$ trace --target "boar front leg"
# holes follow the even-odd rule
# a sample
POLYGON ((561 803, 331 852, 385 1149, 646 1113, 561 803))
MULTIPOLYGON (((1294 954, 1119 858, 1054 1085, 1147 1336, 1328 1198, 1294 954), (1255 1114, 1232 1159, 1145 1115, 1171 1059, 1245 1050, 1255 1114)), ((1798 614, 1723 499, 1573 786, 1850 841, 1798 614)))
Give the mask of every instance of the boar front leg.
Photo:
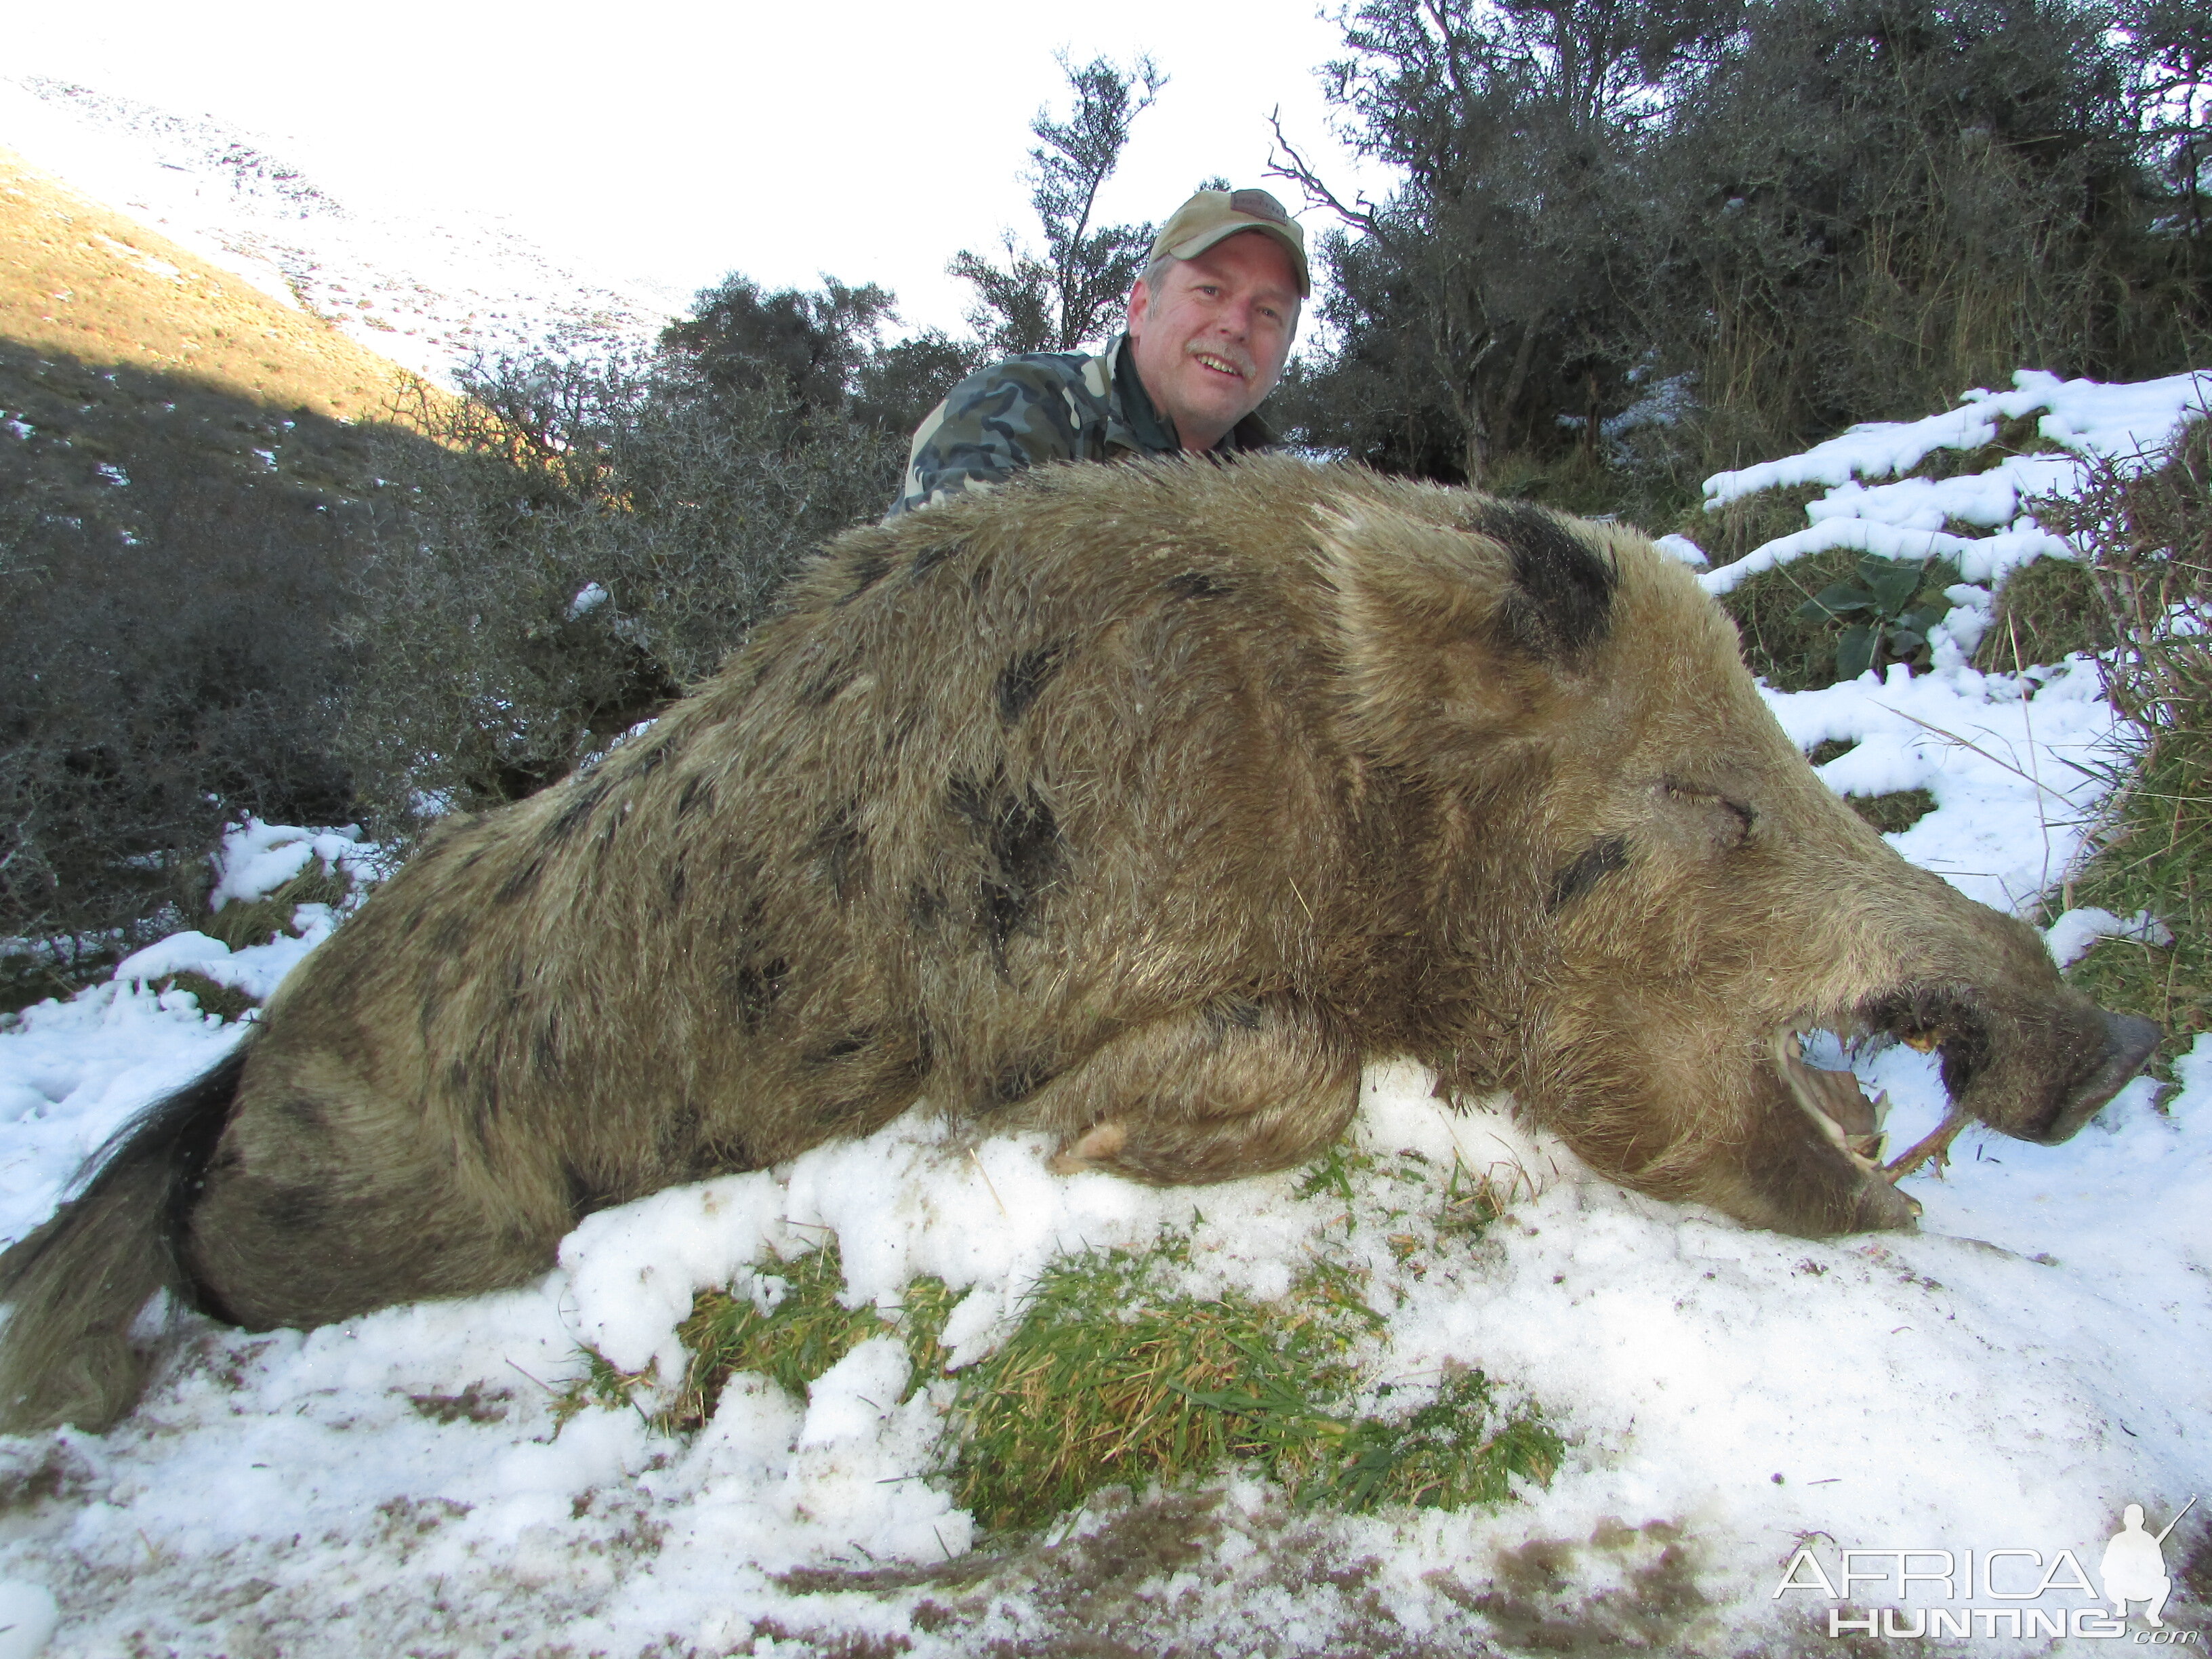
POLYGON ((1358 1050, 1324 1013, 1301 1000, 1285 994, 1218 1004, 1127 1030, 1032 1097, 1035 1121, 1066 1137, 1052 1166, 1062 1173, 1096 1169, 1152 1184, 1209 1183, 1285 1168, 1304 1162, 1337 1139, 1357 1109, 1360 1066, 1358 1050))

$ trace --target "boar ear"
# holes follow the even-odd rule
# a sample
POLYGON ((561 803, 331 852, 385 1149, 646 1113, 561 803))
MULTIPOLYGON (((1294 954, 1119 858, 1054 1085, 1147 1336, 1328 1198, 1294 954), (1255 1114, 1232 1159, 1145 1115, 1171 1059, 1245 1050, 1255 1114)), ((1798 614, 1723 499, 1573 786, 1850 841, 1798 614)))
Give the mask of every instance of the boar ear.
POLYGON ((1448 510, 1434 518, 1370 501, 1350 503, 1322 518, 1320 542, 1322 567, 1334 591, 1337 628, 1352 720, 1364 747, 1408 762, 1475 744, 1541 737, 1545 711, 1572 681, 1609 629, 1618 574, 1609 552, 1569 522, 1534 507, 1436 492, 1433 501, 1448 510))

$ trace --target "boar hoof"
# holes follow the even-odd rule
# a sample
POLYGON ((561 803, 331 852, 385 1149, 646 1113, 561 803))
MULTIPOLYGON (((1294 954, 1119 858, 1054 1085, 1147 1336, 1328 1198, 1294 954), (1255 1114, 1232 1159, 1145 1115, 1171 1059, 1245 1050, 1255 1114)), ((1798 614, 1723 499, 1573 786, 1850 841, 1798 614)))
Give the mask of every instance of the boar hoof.
POLYGON ((1123 1125, 1108 1119, 1095 1124, 1063 1146, 1048 1162, 1048 1168, 1055 1174, 1070 1175, 1097 1169, 1120 1153, 1127 1143, 1128 1134, 1123 1125))

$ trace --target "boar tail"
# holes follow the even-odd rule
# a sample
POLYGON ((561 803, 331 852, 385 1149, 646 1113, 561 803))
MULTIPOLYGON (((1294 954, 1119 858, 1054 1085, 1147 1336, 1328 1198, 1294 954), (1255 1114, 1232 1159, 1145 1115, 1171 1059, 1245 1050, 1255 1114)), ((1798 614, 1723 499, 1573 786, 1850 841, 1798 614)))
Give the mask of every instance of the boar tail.
POLYGON ((0 1432, 30 1433, 70 1423, 87 1431, 103 1431, 133 1407, 151 1358, 131 1341, 131 1328, 149 1298, 160 1291, 190 1293, 176 1241, 228 1118, 251 1038, 198 1080, 147 1108, 87 1163, 98 1172, 57 1214, 0 1255, 0 1302, 9 1304, 4 1328, 0 1328, 0 1432))

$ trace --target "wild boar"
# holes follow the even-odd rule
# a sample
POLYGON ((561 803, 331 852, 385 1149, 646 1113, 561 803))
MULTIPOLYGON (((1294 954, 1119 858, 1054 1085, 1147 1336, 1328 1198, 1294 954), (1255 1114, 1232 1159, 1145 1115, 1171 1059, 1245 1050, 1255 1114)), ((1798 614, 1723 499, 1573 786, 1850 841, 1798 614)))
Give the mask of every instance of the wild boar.
POLYGON ((2037 933, 1906 863, 1825 789, 1762 705, 1729 624, 1686 572, 1633 532, 1463 493, 1276 458, 1239 464, 1066 467, 842 538, 799 579, 781 612, 696 694, 584 775, 439 837, 291 976, 238 1055, 148 1116, 77 1200, 0 1261, 13 1316, 0 1388, 14 1423, 108 1424, 136 1397, 131 1321, 157 1287, 243 1326, 313 1325, 406 1299, 480 1292, 539 1273, 583 1215, 675 1183, 776 1164, 831 1136, 866 1134, 923 1100, 986 1131, 1035 1126, 1059 1136, 1059 1162, 1159 1182, 1214 1182, 1307 1160, 1346 1127, 1365 1060, 1412 1054, 1455 1097, 1502 1087, 1616 1182, 1803 1235, 1911 1224, 1915 1206, 1845 1140, 1835 1078, 1806 1073, 1793 1032, 1883 1031, 1940 1047, 1954 1101, 1998 1130, 2063 1140, 2138 1067, 2157 1031, 2101 1012, 2061 981, 2037 933))

